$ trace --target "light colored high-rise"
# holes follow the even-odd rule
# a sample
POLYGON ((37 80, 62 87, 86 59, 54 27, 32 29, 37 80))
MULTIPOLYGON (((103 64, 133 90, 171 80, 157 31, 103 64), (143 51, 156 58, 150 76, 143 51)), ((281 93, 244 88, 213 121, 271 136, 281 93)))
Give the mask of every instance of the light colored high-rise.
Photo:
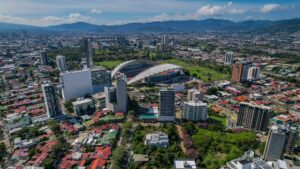
POLYGON ((233 52, 227 52, 225 55, 225 64, 231 65, 232 64, 234 60, 234 56, 233 52))
POLYGON ((160 90, 160 96, 159 113, 159 121, 174 121, 175 119, 175 90, 171 88, 166 88, 168 89, 164 89, 160 90))
POLYGON ((127 79, 125 75, 123 74, 121 74, 116 77, 116 87, 104 87, 105 98, 106 104, 106 108, 107 108, 114 112, 127 112, 127 106, 128 102, 127 95, 127 79))
POLYGON ((207 103, 201 102, 189 101, 184 103, 183 112, 183 119, 187 120, 196 121, 203 121, 207 120, 208 115, 207 110, 207 103))
POLYGON ((53 84, 47 83, 49 84, 42 84, 42 89, 44 97, 45 104, 46 106, 47 116, 50 118, 54 118, 62 115, 62 113, 59 100, 57 93, 56 86, 53 84))
POLYGON ((68 100, 73 98, 77 98, 86 96, 88 94, 93 94, 92 78, 90 69, 87 69, 83 70, 70 72, 66 72, 61 74, 61 81, 62 95, 64 100, 68 100))
POLYGON ((188 89, 187 97, 187 101, 196 101, 194 102, 202 101, 204 96, 203 93, 202 93, 196 89, 190 89, 189 91, 188 89))
POLYGON ((92 61, 93 57, 93 51, 91 43, 91 40, 87 38, 85 39, 84 40, 84 47, 86 58, 86 62, 87 68, 91 68, 93 65, 93 59, 92 61))
POLYGON ((161 44, 166 45, 164 44, 168 44, 169 41, 168 36, 164 35, 162 36, 161 37, 161 44))
POLYGON ((260 68, 256 66, 252 66, 254 67, 250 67, 248 71, 247 80, 255 80, 259 79, 260 73, 260 68))
POLYGON ((266 143, 264 152, 263 157, 264 160, 269 161, 274 161, 281 158, 281 157, 283 153, 286 137, 286 135, 285 131, 279 126, 275 125, 273 126, 272 126, 269 132, 267 143, 266 143))
POLYGON ((238 126, 242 126, 246 128, 258 131, 262 131, 264 132, 268 130, 268 127, 270 115, 270 108, 266 106, 253 104, 244 102, 243 101, 240 105, 240 108, 238 116, 237 123, 238 126))
POLYGON ((57 68, 61 71, 59 72, 63 73, 67 71, 66 61, 65 60, 65 56, 59 55, 56 57, 56 62, 57 68))

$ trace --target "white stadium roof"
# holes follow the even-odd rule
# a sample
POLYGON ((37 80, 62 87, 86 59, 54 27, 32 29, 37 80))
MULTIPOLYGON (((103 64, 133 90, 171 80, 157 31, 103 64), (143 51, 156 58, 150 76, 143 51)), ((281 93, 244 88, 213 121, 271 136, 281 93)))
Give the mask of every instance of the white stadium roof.
POLYGON ((163 64, 155 66, 154 66, 141 72, 127 82, 127 84, 131 84, 141 80, 143 79, 159 73, 169 70, 177 69, 181 68, 180 66, 172 64, 163 64))
POLYGON ((118 72, 123 68, 132 63, 133 62, 137 61, 135 60, 128 60, 130 61, 123 62, 116 67, 114 69, 111 74, 112 79, 117 73, 118 72))

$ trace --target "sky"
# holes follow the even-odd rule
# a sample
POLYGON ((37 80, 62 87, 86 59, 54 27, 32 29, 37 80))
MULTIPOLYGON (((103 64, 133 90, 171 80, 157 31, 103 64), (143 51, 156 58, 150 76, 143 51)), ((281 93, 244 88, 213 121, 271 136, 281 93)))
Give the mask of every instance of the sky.
POLYGON ((130 23, 143 23, 156 21, 179 20, 200 20, 209 18, 226 19, 234 21, 253 20, 277 20, 295 18, 300 18, 300 0, 234 0, 230 1, 222 0, 0 0, 0 22, 32 25, 39 26, 43 26, 56 25, 66 23, 84 22, 101 25, 116 25, 130 23))

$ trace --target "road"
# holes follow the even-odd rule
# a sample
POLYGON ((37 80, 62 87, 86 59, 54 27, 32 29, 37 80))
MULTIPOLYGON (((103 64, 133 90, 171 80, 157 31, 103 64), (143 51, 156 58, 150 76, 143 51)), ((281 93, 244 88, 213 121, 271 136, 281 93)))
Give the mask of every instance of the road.
POLYGON ((175 125, 178 133, 181 141, 180 142, 180 147, 181 145, 182 153, 183 151, 185 155, 187 152, 187 151, 184 145, 183 141, 184 137, 183 134, 183 130, 181 126, 179 125, 175 125))

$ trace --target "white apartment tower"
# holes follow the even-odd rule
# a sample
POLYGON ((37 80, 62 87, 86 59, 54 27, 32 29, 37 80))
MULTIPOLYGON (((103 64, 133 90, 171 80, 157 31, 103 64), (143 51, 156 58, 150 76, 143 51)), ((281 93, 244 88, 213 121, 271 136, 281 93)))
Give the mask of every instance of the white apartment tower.
POLYGON ((207 107, 207 103, 201 102, 189 101, 184 103, 183 112, 183 119, 187 120, 196 121, 206 121, 208 117, 208 111, 207 113, 208 108, 207 107))
POLYGON ((57 68, 61 71, 59 72, 63 73, 67 71, 66 61, 65 60, 65 56, 59 55, 56 57, 56 62, 57 68))

